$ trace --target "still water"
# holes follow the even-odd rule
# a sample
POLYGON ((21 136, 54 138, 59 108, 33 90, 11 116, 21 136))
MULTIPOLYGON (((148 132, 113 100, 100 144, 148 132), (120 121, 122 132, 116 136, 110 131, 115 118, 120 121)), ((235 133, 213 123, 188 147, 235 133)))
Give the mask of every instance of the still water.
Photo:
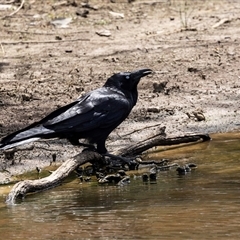
POLYGON ((163 152, 153 153, 151 158, 167 158, 174 159, 180 162, 193 162, 199 166, 196 170, 183 176, 178 176, 175 170, 160 172, 155 184, 143 183, 141 177, 131 177, 131 184, 122 187, 110 186, 101 186, 93 182, 80 184, 78 180, 71 181, 59 187, 45 192, 27 196, 22 203, 12 206, 5 206, 4 201, 4 196, 1 196, 0 211, 0 238, 8 240, 19 239, 126 239, 240 239, 240 132, 228 134, 212 135, 212 141, 179 148, 174 148, 163 152))

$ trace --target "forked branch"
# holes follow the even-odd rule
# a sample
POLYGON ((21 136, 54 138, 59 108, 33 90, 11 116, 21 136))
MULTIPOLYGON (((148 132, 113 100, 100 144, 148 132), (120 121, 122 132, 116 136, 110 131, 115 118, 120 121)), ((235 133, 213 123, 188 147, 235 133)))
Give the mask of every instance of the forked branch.
MULTIPOLYGON (((6 203, 9 204, 13 204, 19 198, 23 198, 26 194, 46 190, 57 186, 72 172, 80 166, 88 162, 100 161, 102 157, 101 155, 95 152, 91 151, 83 151, 83 152, 71 158, 66 161, 55 171, 49 176, 41 179, 33 180, 25 180, 17 183, 13 187, 7 198, 6 203)), ((165 127, 159 128, 159 133, 153 136, 135 144, 126 148, 121 149, 114 153, 126 157, 135 157, 140 154, 149 149, 156 146, 162 146, 179 144, 184 143, 191 143, 201 141, 205 141, 210 140, 210 137, 206 134, 191 135, 171 138, 166 138, 165 127)))

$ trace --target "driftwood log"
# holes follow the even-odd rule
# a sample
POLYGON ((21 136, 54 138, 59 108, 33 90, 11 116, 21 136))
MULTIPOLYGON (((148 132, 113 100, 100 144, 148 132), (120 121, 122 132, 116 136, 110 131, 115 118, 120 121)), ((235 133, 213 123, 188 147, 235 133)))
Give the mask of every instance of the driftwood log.
MULTIPOLYGON (((80 166, 88 162, 100 161, 103 157, 101 155, 95 152, 91 151, 84 151, 67 160, 55 171, 47 177, 41 179, 33 180, 27 180, 21 181, 15 184, 8 195, 6 201, 7 204, 14 204, 18 198, 19 199, 24 198, 26 194, 31 193, 42 191, 58 186, 68 175, 80 166)), ((166 138, 165 127, 159 128, 159 133, 151 137, 125 148, 123 148, 114 153, 125 157, 133 157, 139 155, 145 151, 153 147, 158 146, 162 146, 179 144, 184 143, 191 143, 210 140, 210 137, 206 134, 200 134, 169 138, 166 138)))

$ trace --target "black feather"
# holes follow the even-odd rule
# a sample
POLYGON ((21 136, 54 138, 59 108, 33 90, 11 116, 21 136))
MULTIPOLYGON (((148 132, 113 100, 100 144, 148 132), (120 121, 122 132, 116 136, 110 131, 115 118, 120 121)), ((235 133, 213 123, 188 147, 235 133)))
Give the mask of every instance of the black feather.
POLYGON ((136 103, 138 95, 137 90, 137 85, 142 77, 147 75, 153 72, 149 69, 143 69, 133 72, 127 72, 115 74, 107 80, 103 87, 92 91, 81 97, 74 102, 60 108, 56 110, 38 122, 36 122, 25 128, 9 135, 3 138, 0 143, 0 148, 5 149, 17 146, 26 142, 33 141, 40 138, 44 139, 55 138, 66 138, 75 145, 79 143, 78 139, 87 139, 91 145, 92 144, 97 143, 97 150, 101 153, 107 153, 105 142, 108 136, 129 114, 136 103))

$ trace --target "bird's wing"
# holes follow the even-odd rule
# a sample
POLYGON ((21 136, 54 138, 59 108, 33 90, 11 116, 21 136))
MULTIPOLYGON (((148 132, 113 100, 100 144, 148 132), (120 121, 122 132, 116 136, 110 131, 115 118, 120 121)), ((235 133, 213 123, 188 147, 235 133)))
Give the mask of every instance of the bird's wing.
POLYGON ((102 88, 91 92, 87 95, 83 97, 78 99, 74 104, 70 104, 68 108, 66 106, 55 111, 59 114, 57 114, 54 112, 44 119, 43 126, 56 132, 63 132, 72 130, 75 131, 86 131, 91 130, 97 128, 107 128, 111 126, 116 126, 124 120, 128 115, 132 107, 127 99, 122 95, 109 89, 102 88))

